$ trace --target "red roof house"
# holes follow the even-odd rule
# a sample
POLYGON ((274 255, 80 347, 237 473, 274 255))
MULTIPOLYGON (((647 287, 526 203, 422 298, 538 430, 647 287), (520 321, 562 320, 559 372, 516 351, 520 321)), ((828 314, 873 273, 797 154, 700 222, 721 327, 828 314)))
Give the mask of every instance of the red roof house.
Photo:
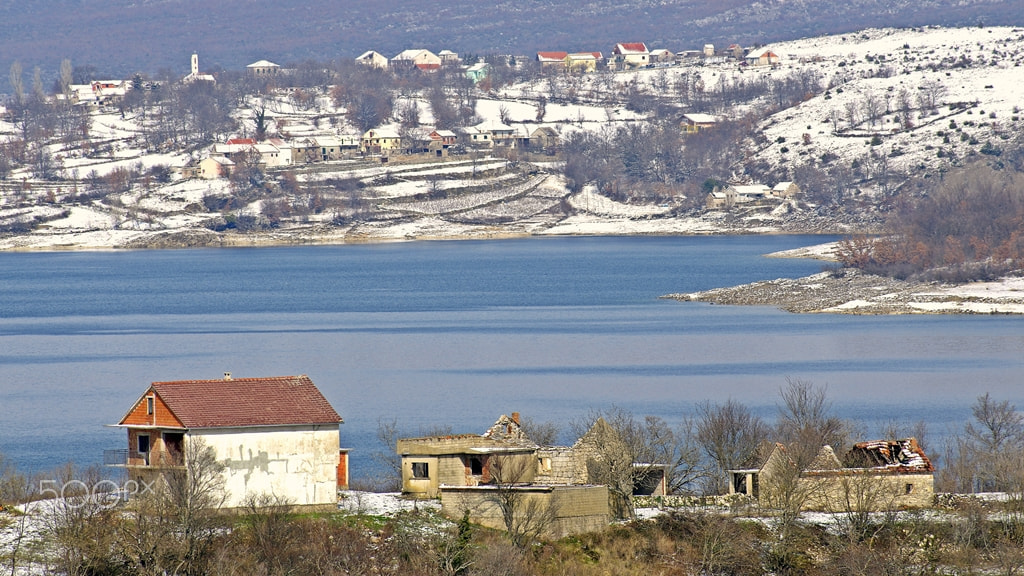
POLYGON ((270 494, 286 498, 291 504, 299 506, 336 506, 338 486, 347 487, 347 454, 339 449, 339 425, 342 419, 307 375, 295 376, 233 379, 229 373, 223 379, 153 382, 115 426, 127 429, 128 449, 105 453, 106 464, 126 467, 132 476, 145 477, 157 475, 164 469, 187 466, 196 449, 211 449, 224 468, 225 507, 239 507, 249 495, 270 494))
POLYGON ((553 68, 565 68, 566 62, 567 52, 551 51, 547 51, 543 52, 538 52, 536 58, 541 67, 542 70, 553 68))
POLYGON ((642 42, 628 42, 624 43, 618 43, 612 51, 613 61, 618 69, 643 67, 650 64, 650 53, 646 45, 642 42))

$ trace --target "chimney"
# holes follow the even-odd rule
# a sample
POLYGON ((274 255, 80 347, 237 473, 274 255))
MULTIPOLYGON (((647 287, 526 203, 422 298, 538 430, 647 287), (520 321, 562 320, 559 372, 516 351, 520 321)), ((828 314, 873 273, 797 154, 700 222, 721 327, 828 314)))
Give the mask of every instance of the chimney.
POLYGON ((231 372, 224 372, 224 380, 227 381, 231 381, 232 379, 232 377, 231 372))
POLYGON ((511 417, 512 421, 516 423, 518 426, 520 423, 520 413, 518 412, 512 412, 511 417))

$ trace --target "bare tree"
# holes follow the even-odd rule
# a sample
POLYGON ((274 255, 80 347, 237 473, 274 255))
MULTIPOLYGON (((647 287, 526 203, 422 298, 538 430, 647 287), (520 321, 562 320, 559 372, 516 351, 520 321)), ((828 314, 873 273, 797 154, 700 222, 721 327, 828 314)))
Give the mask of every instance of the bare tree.
POLYGON ((386 476, 378 481, 384 489, 391 491, 401 488, 401 458, 397 451, 397 441, 401 437, 396 419, 387 420, 380 418, 377 425, 376 437, 382 448, 371 455, 372 460, 384 469, 386 476))
POLYGON ((185 465, 162 470, 162 495, 167 516, 172 523, 176 537, 173 566, 173 571, 184 576, 197 576, 205 574, 205 566, 210 557, 218 530, 217 512, 226 500, 225 481, 222 472, 224 465, 217 460, 214 450, 198 438, 190 437, 186 443, 185 452, 185 465))
POLYGON ((617 406, 606 410, 592 412, 585 420, 573 422, 573 429, 582 434, 576 445, 586 458, 587 473, 591 482, 608 486, 612 512, 616 517, 629 518, 634 516, 633 494, 637 488, 664 474, 668 488, 681 489, 704 478, 700 449, 693 440, 691 425, 686 424, 679 430, 674 430, 662 419, 656 416, 636 417, 630 412, 617 406))
POLYGON ((9 81, 11 86, 14 99, 14 104, 19 107, 24 104, 24 87, 22 75, 23 71, 22 66, 19 61, 15 61, 10 65, 9 76, 9 81))
POLYGON ((528 416, 523 416, 520 421, 520 425, 525 434, 529 438, 535 443, 542 446, 551 446, 557 444, 560 433, 559 425, 552 421, 537 421, 528 416))
POLYGON ((949 91, 944 84, 937 80, 928 80, 919 84, 918 91, 918 102, 923 116, 926 113, 935 114, 942 100, 949 91))
POLYGON ((495 454, 488 458, 487 467, 493 488, 490 493, 490 501, 498 508, 510 540, 518 548, 522 549, 531 544, 547 530, 555 520, 559 509, 558 494, 552 494, 548 500, 523 489, 526 482, 533 477, 535 470, 535 462, 532 457, 516 454, 495 454))
POLYGON ((44 516, 46 538, 55 545, 53 558, 58 572, 70 576, 104 573, 112 569, 116 563, 115 554, 115 528, 116 514, 106 501, 102 493, 98 494, 95 488, 102 485, 102 476, 97 467, 78 471, 70 464, 57 473, 56 478, 40 483, 47 486, 40 494, 52 493, 55 497, 43 502, 51 508, 44 516))
POLYGON ((268 576, 282 576, 295 573, 301 567, 302 535, 293 515, 292 505, 287 499, 271 494, 255 494, 247 497, 243 505, 243 509, 246 516, 246 529, 242 536, 245 546, 256 561, 257 569, 268 576))
POLYGON ((832 406, 827 396, 827 386, 818 386, 808 381, 796 378, 787 378, 787 386, 779 390, 782 404, 778 406, 777 438, 787 447, 790 458, 799 469, 805 468, 815 457, 823 446, 829 445, 836 453, 840 453, 848 439, 848 424, 832 414, 832 406))
POLYGON ((872 126, 877 125, 878 120, 885 111, 885 102, 872 91, 868 91, 864 95, 862 106, 863 113, 872 126))
POLYGON ((61 94, 67 95, 73 79, 73 68, 70 60, 66 58, 61 61, 59 76, 59 87, 61 94))
POLYGON ((767 440, 770 434, 770 428, 762 419, 755 415, 743 404, 731 398, 723 404, 711 404, 708 400, 697 405, 697 439, 707 456, 714 462, 716 473, 713 477, 713 488, 720 492, 727 488, 728 470, 738 468, 752 456, 760 443, 767 440))

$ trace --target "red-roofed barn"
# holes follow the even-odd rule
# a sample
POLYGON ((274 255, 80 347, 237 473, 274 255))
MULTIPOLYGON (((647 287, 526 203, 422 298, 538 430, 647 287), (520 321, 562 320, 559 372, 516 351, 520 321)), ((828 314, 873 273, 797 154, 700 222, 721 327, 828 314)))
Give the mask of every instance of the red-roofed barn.
POLYGON ((250 495, 270 494, 284 498, 296 506, 336 506, 338 487, 347 487, 347 453, 339 449, 339 425, 342 419, 307 375, 297 376, 233 379, 226 373, 224 379, 153 382, 116 426, 127 429, 128 450, 109 451, 105 459, 108 464, 125 466, 133 476, 144 477, 158 472, 161 468, 186 465, 189 442, 201 443, 212 449, 224 469, 225 507, 240 507, 250 495))

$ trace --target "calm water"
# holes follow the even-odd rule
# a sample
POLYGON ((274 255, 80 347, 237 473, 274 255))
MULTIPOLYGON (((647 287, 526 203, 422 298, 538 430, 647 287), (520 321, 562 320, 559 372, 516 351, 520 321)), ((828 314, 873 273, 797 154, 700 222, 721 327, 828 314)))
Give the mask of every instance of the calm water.
POLYGON ((0 450, 25 471, 46 470, 67 461, 99 463, 103 449, 122 447, 123 432, 102 427, 118 420, 151 381, 185 379, 300 374, 309 374, 344 418, 342 444, 353 448, 353 475, 371 474, 377 421, 395 419, 409 434, 449 423, 456 432, 482 432, 499 414, 518 411, 537 420, 565 423, 612 404, 677 422, 701 401, 739 398, 769 418, 787 376, 826 384, 839 414, 860 420, 868 437, 887 421, 928 421, 930 433, 939 436, 968 417, 970 402, 985 391, 1024 407, 1024 317, 869 317, 789 314, 768 308, 727 307, 659 300, 659 295, 820 271, 821 262, 762 258, 763 253, 826 241, 816 236, 686 238, 567 238, 472 242, 431 242, 356 246, 88 253, 0 253, 0 450))

